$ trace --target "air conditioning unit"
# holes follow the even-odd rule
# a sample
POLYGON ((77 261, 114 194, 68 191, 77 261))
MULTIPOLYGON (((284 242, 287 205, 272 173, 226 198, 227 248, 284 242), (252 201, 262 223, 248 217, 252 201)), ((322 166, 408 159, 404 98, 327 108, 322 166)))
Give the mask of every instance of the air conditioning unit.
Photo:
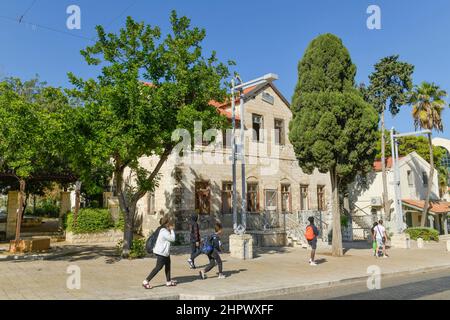
POLYGON ((382 201, 381 197, 372 197, 371 200, 371 206, 374 207, 382 207, 382 201))

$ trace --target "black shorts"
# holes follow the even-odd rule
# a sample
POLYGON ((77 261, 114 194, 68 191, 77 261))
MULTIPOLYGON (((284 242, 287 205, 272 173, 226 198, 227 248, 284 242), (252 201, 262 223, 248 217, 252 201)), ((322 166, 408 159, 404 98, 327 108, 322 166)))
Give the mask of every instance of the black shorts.
POLYGON ((315 250, 317 249, 317 239, 313 239, 315 240, 308 241, 308 243, 311 247, 314 251, 315 250))

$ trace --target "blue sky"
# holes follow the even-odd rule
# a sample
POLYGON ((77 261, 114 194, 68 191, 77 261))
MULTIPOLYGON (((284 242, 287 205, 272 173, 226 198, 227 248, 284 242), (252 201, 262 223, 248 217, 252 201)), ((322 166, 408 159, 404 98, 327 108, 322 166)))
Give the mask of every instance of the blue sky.
MULTIPOLYGON (((414 82, 433 81, 450 93, 450 1, 446 0, 370 0, 307 0, 258 0, 237 1, 233 0, 132 0, 112 1, 100 0, 93 1, 81 0, 37 0, 22 20, 66 32, 61 33, 8 20, 4 17, 19 18, 35 0, 0 0, 0 76, 16 76, 26 79, 38 74, 42 79, 55 86, 69 86, 66 73, 71 70, 77 75, 85 77, 95 76, 95 70, 85 64, 78 51, 90 44, 89 40, 80 37, 92 38, 95 34, 94 26, 99 24, 106 25, 108 31, 117 31, 124 22, 126 14, 154 25, 158 25, 167 31, 169 12, 175 8, 180 15, 185 15, 192 19, 192 24, 207 29, 207 37, 203 47, 207 50, 216 50, 220 59, 236 61, 238 71, 244 79, 251 79, 269 72, 277 73, 280 77, 276 84, 287 99, 291 99, 297 79, 297 65, 310 41, 319 34, 330 32, 341 37, 358 68, 357 81, 366 83, 375 63, 382 57, 398 53, 402 59, 415 65, 414 82), (72 4, 80 6, 82 15, 81 30, 67 30, 66 25, 66 8, 72 4), (382 30, 369 30, 366 26, 367 15, 366 10, 371 3, 381 7, 382 30), (118 17, 127 8, 126 13, 118 17)), ((410 107, 406 106, 394 119, 388 116, 387 127, 395 126, 400 132, 413 131, 410 107)), ((450 138, 450 107, 444 113, 445 132, 436 136, 450 138)))

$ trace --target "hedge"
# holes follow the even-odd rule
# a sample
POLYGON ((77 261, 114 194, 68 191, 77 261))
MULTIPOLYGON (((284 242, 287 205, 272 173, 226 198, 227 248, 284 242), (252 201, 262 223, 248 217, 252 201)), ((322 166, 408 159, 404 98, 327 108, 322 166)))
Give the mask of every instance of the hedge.
POLYGON ((430 228, 425 228, 418 227, 414 228, 410 228, 405 231, 408 235, 409 234, 411 239, 414 240, 421 238, 425 241, 439 241, 439 233, 437 230, 430 228))
POLYGON ((120 220, 115 224, 110 213, 107 209, 94 209, 91 208, 87 209, 81 209, 78 215, 76 225, 74 225, 73 217, 73 213, 70 213, 67 215, 65 223, 66 231, 71 232, 75 234, 96 233, 104 232, 112 229, 116 229, 123 230, 123 218, 119 219, 120 220))

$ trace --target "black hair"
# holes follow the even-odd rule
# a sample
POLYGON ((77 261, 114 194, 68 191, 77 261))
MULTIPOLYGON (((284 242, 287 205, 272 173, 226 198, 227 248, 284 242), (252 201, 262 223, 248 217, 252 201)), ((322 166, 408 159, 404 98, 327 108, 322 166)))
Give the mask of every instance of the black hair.
POLYGON ((312 216, 308 218, 308 221, 312 224, 314 224, 314 216, 313 218, 312 216))

